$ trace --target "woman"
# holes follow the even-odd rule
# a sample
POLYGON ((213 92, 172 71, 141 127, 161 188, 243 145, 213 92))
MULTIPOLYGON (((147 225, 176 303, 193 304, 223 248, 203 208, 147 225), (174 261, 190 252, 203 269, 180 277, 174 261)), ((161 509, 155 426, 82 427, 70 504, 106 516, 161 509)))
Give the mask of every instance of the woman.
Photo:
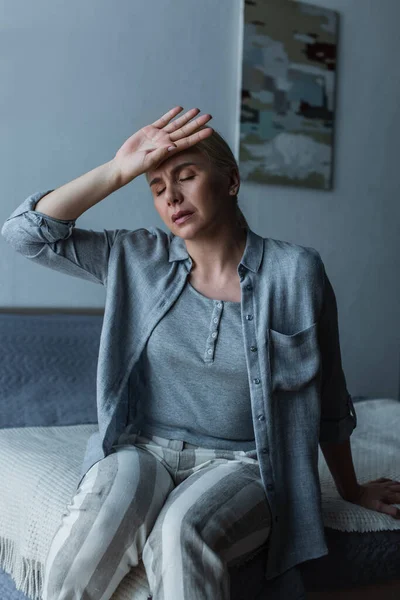
POLYGON ((183 108, 176 107, 129 138, 108 163, 53 191, 30 195, 3 225, 2 233, 15 249, 39 264, 106 286, 107 293, 97 375, 99 434, 90 439, 78 488, 52 541, 47 560, 43 600, 88 598, 102 600, 110 598, 124 576, 143 559, 154 600, 230 599, 229 566, 269 543, 265 577, 270 580, 300 563, 326 554, 317 467, 319 442, 343 498, 397 516, 390 504, 400 500, 398 481, 382 480, 361 485, 356 482, 348 440, 357 422, 341 365, 335 296, 317 250, 259 236, 249 228, 236 202, 240 183, 236 160, 222 137, 206 126, 211 114, 189 121, 200 112, 195 108, 171 122, 183 108), (75 220, 90 207, 145 172, 158 213, 170 232, 169 236, 159 228, 94 232, 75 228, 75 220))

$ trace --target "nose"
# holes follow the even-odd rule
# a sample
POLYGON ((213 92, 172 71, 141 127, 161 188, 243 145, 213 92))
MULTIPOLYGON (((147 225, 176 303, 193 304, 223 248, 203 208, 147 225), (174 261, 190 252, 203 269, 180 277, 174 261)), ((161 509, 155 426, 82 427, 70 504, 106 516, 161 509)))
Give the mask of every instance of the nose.
POLYGON ((174 206, 179 203, 181 202, 180 195, 179 197, 179 192, 172 186, 169 187, 164 190, 164 197, 168 205, 170 205, 174 206))

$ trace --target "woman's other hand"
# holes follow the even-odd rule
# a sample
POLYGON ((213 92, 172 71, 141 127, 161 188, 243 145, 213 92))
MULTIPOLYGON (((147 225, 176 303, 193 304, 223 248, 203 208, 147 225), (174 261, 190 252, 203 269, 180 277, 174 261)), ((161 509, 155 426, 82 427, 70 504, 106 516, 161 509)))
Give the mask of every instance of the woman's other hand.
POLYGON ((363 484, 359 484, 358 494, 353 498, 347 500, 353 503, 357 504, 366 508, 387 514, 397 519, 400 519, 400 509, 391 505, 396 504, 400 504, 400 482, 398 481, 386 478, 380 478, 363 484))

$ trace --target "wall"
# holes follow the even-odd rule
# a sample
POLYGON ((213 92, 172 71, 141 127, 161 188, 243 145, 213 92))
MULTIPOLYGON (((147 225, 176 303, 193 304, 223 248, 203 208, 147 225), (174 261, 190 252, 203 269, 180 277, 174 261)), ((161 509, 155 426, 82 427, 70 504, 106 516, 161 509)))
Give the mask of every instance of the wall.
MULTIPOLYGON (((210 124, 224 136, 237 155, 242 12, 241 0, 160 0, 107 2, 103 0, 68 0, 38 0, 34 3, 1 0, 1 60, 0 160, 3 167, 0 223, 31 193, 60 186, 112 158, 119 147, 131 134, 175 106, 197 107, 214 115, 210 124)), ((362 4, 345 0, 314 0, 314 4, 340 10, 341 20, 335 160, 336 168, 334 191, 326 192, 242 183, 238 199, 251 228, 261 235, 318 248, 337 296, 343 363, 350 393, 356 396, 399 397, 399 332, 400 312, 398 275, 400 268, 398 225, 400 209, 396 194, 399 127, 398 27, 400 4, 397 0, 363 0, 362 4)), ((0 307, 103 307, 105 295, 104 288, 37 266, 15 253, 1 237, 0 264, 0 307)), ((143 176, 104 200, 79 218, 76 226, 97 230, 105 228, 164 226, 155 209, 147 184, 143 176)))
POLYGON ((400 135, 400 80, 398 69, 400 3, 396 0, 365 0, 358 2, 343 0, 314 0, 313 4, 339 11, 341 17, 337 98, 334 190, 329 192, 251 185, 240 188, 246 197, 245 209, 254 224, 262 224, 263 235, 318 248, 337 296, 342 357, 350 394, 399 398, 400 368, 400 287, 399 283, 400 263, 400 204, 398 200, 398 142, 400 135))

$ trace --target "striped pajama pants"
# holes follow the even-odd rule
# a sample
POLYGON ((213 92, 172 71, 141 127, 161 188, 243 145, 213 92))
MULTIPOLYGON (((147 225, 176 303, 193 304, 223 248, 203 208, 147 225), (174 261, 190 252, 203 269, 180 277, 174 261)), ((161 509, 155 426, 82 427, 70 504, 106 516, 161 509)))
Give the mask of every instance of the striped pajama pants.
POLYGON ((153 600, 230 600, 230 584, 228 568, 265 543, 271 531, 271 513, 262 483, 255 451, 235 451, 204 448, 181 441, 131 432, 129 425, 115 444, 110 454, 93 465, 82 479, 74 496, 64 512, 60 526, 53 538, 46 561, 42 600, 109 600, 124 577, 142 558, 153 600))

